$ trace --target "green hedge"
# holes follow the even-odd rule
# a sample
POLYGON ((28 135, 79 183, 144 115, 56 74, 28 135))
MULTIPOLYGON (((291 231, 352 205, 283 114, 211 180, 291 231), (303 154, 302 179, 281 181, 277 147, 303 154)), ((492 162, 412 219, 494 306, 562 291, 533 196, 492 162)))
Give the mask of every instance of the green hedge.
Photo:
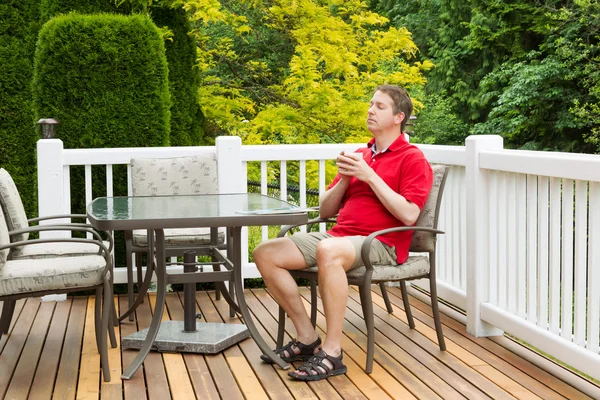
POLYGON ((33 89, 35 118, 53 117, 61 121, 59 132, 66 148, 168 146, 169 142, 169 111, 168 70, 163 41, 158 30, 149 18, 140 15, 128 16, 109 14, 85 15, 73 13, 53 18, 44 25, 40 32, 35 55, 33 89))
POLYGON ((0 166, 6 169, 13 177, 21 195, 27 212, 30 217, 37 216, 36 161, 36 143, 37 139, 32 109, 30 84, 33 73, 33 55, 39 29, 38 0, 3 0, 0 6, 0 166))
POLYGON ((200 108, 198 93, 200 76, 199 71, 195 66, 196 62, 196 42, 189 34, 190 26, 183 9, 173 9, 162 7, 152 7, 152 19, 158 27, 166 26, 173 34, 170 40, 165 41, 166 54, 169 67, 169 88, 171 95, 171 132, 170 137, 172 146, 186 146, 203 144, 203 115, 200 108))

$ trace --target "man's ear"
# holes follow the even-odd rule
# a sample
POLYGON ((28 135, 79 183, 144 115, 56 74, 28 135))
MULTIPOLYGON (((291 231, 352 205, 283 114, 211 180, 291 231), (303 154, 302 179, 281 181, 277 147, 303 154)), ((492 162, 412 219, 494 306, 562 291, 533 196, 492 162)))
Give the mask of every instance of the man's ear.
POLYGON ((405 118, 405 114, 402 112, 400 112, 395 115, 394 122, 399 125, 403 122, 405 118))

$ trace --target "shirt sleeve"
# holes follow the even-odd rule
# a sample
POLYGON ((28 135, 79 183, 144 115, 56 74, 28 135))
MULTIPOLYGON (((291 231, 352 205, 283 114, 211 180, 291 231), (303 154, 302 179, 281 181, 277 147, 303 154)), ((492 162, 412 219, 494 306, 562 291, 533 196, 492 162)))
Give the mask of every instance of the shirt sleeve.
POLYGON ((417 205, 421 210, 426 202, 433 183, 433 173, 429 163, 420 151, 405 162, 401 174, 399 193, 409 201, 417 205))

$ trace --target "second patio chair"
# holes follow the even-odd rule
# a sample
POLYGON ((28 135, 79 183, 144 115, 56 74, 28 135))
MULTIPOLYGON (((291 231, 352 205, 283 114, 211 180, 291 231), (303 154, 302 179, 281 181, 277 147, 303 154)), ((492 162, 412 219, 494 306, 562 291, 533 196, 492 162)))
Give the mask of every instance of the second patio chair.
MULTIPOLYGON (((388 313, 392 313, 393 309, 385 287, 385 282, 399 282, 401 290, 403 303, 409 325, 412 330, 415 326, 406 290, 406 281, 423 278, 429 278, 432 309, 439 346, 442 351, 446 349, 439 313, 436 280, 436 235, 445 233, 437 229, 438 219, 442 195, 448 170, 448 166, 440 165, 432 166, 434 174, 433 187, 414 227, 400 227, 377 231, 368 236, 362 246, 361 253, 365 266, 349 271, 347 275, 349 284, 358 286, 363 313, 367 329, 367 358, 365 372, 372 373, 374 350, 374 317, 371 290, 371 284, 379 284, 388 313), (389 232, 410 230, 414 231, 410 248, 410 252, 417 253, 427 253, 427 255, 411 255, 402 265, 372 265, 369 259, 371 243, 378 236, 389 232)), ((317 278, 317 267, 294 271, 290 271, 293 277, 308 279, 311 283, 311 322, 316 326, 317 304, 316 282, 317 278)), ((277 344, 278 348, 282 346, 284 337, 286 316, 284 311, 280 306, 277 344)), ((333 221, 329 219, 314 219, 309 222, 309 227, 314 226, 318 227, 319 223, 333 221)), ((278 236, 282 237, 291 232, 296 226, 284 226, 278 236)))
MULTIPOLYGON (((214 194, 218 192, 217 169, 216 153, 206 153, 195 156, 164 158, 131 159, 131 180, 133 196, 193 195, 206 194, 214 194)), ((181 256, 185 250, 195 250, 200 253, 210 245, 225 249, 225 229, 209 228, 186 228, 182 229, 164 229, 166 256, 181 256)), ((148 239, 146 230, 125 231, 126 257, 128 273, 128 291, 130 295, 130 305, 133 300, 133 268, 132 255, 135 254, 138 288, 144 279, 142 275, 142 255, 148 252, 148 239)), ((133 315, 130 308, 129 315, 132 321, 133 315)), ((122 314, 120 320, 128 315, 122 314)))
POLYGON ((101 358, 101 364, 105 381, 110 381, 110 372, 107 345, 107 330, 110 334, 110 341, 113 348, 117 346, 114 328, 110 322, 113 315, 112 272, 112 258, 109 250, 103 243, 99 234, 94 230, 81 224, 65 225, 48 225, 25 228, 9 233, 2 209, 0 207, 0 301, 4 301, 0 318, 0 336, 9 331, 16 300, 31 297, 37 297, 49 294, 60 294, 91 289, 96 289, 95 308, 95 326, 96 342, 101 358), (26 251, 29 246, 37 246, 46 244, 61 246, 67 244, 95 247, 95 253, 75 256, 53 256, 42 258, 12 259, 12 252, 26 251), (33 239, 10 241, 10 236, 16 236, 47 230, 63 230, 84 232, 92 234, 92 239, 70 238, 33 239))

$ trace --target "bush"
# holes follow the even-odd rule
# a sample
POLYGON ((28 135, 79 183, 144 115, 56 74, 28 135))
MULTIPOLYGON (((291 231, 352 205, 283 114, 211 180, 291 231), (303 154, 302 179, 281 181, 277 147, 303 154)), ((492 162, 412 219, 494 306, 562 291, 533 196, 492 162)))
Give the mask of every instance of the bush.
POLYGON ((41 29, 35 55, 33 89, 35 118, 53 117, 61 120, 60 136, 67 148, 81 148, 165 146, 169 144, 169 113, 168 70, 163 41, 158 30, 149 18, 140 15, 124 16, 107 14, 87 15, 73 13, 52 18, 41 29))
MULTIPOLYGON (((53 18, 42 27, 35 55, 33 90, 35 118, 52 117, 61 121, 57 135, 64 143, 65 148, 103 148, 169 146, 169 111, 168 70, 163 40, 158 29, 148 17, 139 15, 125 16, 110 14, 84 15, 71 13, 53 18)), ((84 175, 82 169, 71 171, 71 210, 76 213, 85 213, 84 175)), ((93 196, 105 195, 105 170, 94 168, 92 177, 93 185, 93 196)), ((114 195, 127 195, 126 174, 116 168, 115 175, 123 178, 114 181, 114 195)), ((123 240, 116 238, 117 265, 123 265, 123 240)))
POLYGON ((4 0, 0 6, 0 166, 6 169, 12 176, 22 197, 27 214, 32 217, 37 215, 36 170, 36 142, 37 138, 32 111, 30 82, 33 74, 33 55, 39 29, 37 0, 4 0))
POLYGON ((196 61, 196 41, 189 35, 190 25, 182 8, 174 9, 163 7, 152 7, 152 19, 158 27, 167 27, 173 35, 165 41, 166 54, 169 68, 169 87, 172 104, 171 109, 170 142, 172 146, 194 146, 203 144, 203 116, 200 108, 198 95, 199 83, 199 70, 195 67, 196 61))

